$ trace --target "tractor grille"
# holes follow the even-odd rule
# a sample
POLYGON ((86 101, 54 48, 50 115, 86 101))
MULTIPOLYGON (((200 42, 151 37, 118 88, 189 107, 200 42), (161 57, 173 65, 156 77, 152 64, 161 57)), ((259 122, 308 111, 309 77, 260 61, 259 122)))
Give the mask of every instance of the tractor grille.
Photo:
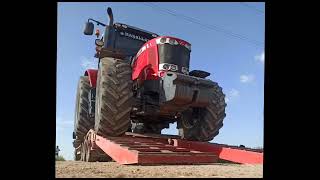
POLYGON ((184 67, 189 68, 190 56, 190 51, 186 48, 184 46, 178 45, 164 44, 160 44, 159 46, 158 44, 159 60, 159 64, 165 63, 178 65, 178 71, 176 72, 182 73, 182 67, 184 67))

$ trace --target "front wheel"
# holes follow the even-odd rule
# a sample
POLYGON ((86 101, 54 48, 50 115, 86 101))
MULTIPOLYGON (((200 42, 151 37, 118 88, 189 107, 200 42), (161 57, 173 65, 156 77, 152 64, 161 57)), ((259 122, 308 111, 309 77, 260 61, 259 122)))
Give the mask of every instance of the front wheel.
POLYGON ((104 58, 100 60, 97 81, 96 93, 95 126, 95 130, 99 135, 106 136, 119 136, 125 133, 129 128, 131 124, 130 117, 130 113, 132 108, 133 98, 132 88, 131 71, 132 73, 131 67, 128 63, 123 60, 114 58, 104 58))
POLYGON ((184 112, 183 112, 179 122, 179 135, 184 139, 196 141, 209 141, 219 134, 219 130, 223 125, 223 119, 226 117, 225 110, 226 105, 225 100, 225 96, 222 91, 221 86, 220 88, 216 82, 215 85, 212 89, 209 94, 210 102, 208 106, 204 108, 191 108, 184 112))

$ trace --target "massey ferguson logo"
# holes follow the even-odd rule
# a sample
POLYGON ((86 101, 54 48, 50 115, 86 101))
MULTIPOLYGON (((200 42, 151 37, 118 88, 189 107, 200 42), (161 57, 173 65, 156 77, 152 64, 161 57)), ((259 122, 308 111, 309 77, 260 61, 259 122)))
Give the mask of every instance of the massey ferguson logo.
POLYGON ((137 35, 132 34, 125 32, 120 32, 120 35, 128 37, 133 39, 142 41, 146 42, 149 40, 147 39, 137 35))

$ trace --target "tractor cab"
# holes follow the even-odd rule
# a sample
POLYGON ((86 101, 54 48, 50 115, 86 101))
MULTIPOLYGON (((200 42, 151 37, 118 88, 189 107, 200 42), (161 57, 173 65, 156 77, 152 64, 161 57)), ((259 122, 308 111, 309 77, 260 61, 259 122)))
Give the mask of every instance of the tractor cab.
POLYGON ((100 59, 104 57, 121 57, 126 59, 130 59, 135 56, 141 47, 148 41, 159 36, 157 34, 144 30, 128 25, 121 23, 113 23, 113 14, 111 8, 108 8, 107 10, 109 18, 109 22, 108 25, 102 23, 98 21, 94 20, 90 18, 85 25, 84 34, 87 35, 93 35, 94 26, 93 22, 97 22, 97 25, 101 25, 105 27, 105 31, 103 36, 99 40, 100 34, 99 30, 96 31, 97 40, 95 41, 97 54, 94 56, 100 59))

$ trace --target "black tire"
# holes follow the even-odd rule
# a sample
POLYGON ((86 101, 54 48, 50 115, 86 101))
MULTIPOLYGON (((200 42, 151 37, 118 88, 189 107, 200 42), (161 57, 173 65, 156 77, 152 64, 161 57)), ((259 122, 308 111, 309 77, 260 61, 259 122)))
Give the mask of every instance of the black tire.
POLYGON ((75 148, 74 153, 74 160, 77 161, 81 160, 81 154, 77 154, 77 150, 75 148))
POLYGON ((133 100, 132 85, 131 74, 132 72, 131 67, 128 63, 123 60, 114 58, 104 58, 100 60, 100 61, 97 79, 96 95, 95 124, 95 130, 98 135, 105 136, 119 136, 123 134, 128 130, 131 125, 130 117, 130 113, 132 108, 133 100))
POLYGON ((83 140, 82 138, 82 140, 78 139, 77 139, 73 141, 73 146, 74 148, 78 148, 81 144, 83 140))
POLYGON ((209 141, 219 134, 219 130, 223 125, 223 119, 226 117, 225 110, 226 105, 225 100, 225 96, 222 91, 222 89, 216 82, 215 85, 210 92, 209 96, 210 100, 210 104, 205 108, 193 108, 186 111, 182 113, 181 120, 179 124, 179 135, 184 139, 195 141, 209 141))
POLYGON ((89 92, 91 88, 89 82, 89 80, 87 76, 81 76, 78 85, 76 97, 75 117, 74 126, 74 132, 76 136, 76 139, 80 140, 82 143, 84 137, 90 129, 92 129, 94 125, 94 120, 93 118, 89 118, 89 92))
POLYGON ((84 144, 84 141, 81 145, 80 150, 80 161, 85 161, 86 157, 86 149, 84 148, 86 148, 84 144))
POLYGON ((109 156, 99 148, 97 148, 96 150, 95 148, 94 155, 96 157, 95 161, 104 162, 108 162, 112 161, 112 158, 109 156))
POLYGON ((88 162, 94 162, 98 161, 98 157, 99 158, 97 153, 96 150, 90 150, 91 148, 88 144, 87 142, 84 143, 86 147, 86 152, 85 161, 88 162))
POLYGON ((105 154, 100 156, 98 161, 101 162, 108 162, 112 161, 112 158, 109 156, 105 154))

